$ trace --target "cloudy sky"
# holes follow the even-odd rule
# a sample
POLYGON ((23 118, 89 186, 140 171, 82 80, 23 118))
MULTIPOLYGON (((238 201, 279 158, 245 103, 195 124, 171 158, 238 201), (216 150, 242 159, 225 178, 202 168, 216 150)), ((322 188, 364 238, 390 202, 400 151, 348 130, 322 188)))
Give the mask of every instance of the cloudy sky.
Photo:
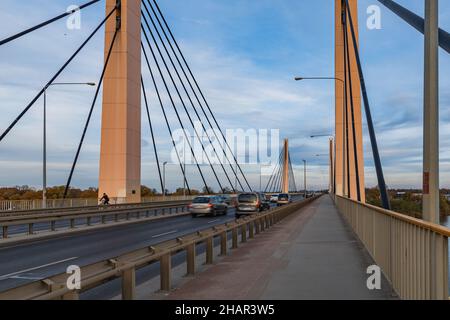
MULTIPOLYGON (((309 139, 311 134, 327 134, 333 131, 334 82, 293 82, 293 76, 334 76, 334 5, 332 0, 182 0, 159 0, 160 5, 220 123, 226 129, 279 129, 281 138, 289 138, 297 181, 301 186, 302 174, 301 159, 307 159, 310 184, 315 187, 326 187, 328 179, 327 157, 314 157, 327 152, 327 139, 309 139)), ((379 3, 374 0, 360 0, 360 21, 361 53, 386 180, 390 187, 420 187, 422 164, 423 76, 423 36, 381 5, 381 30, 366 29, 367 7, 379 3)), ((104 17, 104 0, 82 12, 81 30, 68 30, 63 20, 0 48, 0 132, 6 128, 104 17)), ((95 88, 81 86, 76 87, 52 87, 48 93, 48 184, 53 185, 65 184, 95 88)), ((42 101, 40 99, 0 145, 0 186, 23 185, 40 186, 42 170, 42 101)), ((0 40, 64 11, 69 5, 83 3, 72 0, 0 0, 0 40)), ((450 57, 441 50, 440 57, 441 186, 450 188, 450 57)), ((74 186, 85 187, 97 185, 100 133, 101 99, 97 104, 73 182, 74 186)), ((102 29, 57 80, 71 82, 98 81, 103 61, 102 29)), ((148 125, 143 112, 142 129, 142 183, 157 188, 158 178, 148 125)), ((162 161, 170 161, 171 142, 154 94, 147 80, 151 110, 162 161)), ((366 186, 376 186, 376 180, 366 127, 364 127, 366 186)), ((440 1, 440 27, 450 31, 450 2, 440 1)), ((172 189, 183 184, 177 165, 168 165, 168 188, 172 189)), ((398 0, 400 4, 423 16, 423 0, 398 0)), ((259 187, 259 166, 243 166, 253 186, 259 187)), ((193 166, 187 171, 193 188, 202 186, 193 166)), ((169 112, 171 124, 177 129, 175 114, 169 112)), ((209 173, 211 186, 217 186, 209 173)))

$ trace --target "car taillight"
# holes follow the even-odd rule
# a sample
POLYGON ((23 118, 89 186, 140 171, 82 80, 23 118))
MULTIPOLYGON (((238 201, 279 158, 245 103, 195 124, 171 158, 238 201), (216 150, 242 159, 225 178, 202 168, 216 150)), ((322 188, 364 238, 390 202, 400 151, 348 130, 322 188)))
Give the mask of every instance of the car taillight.
POLYGON ((213 207, 213 204, 209 203, 208 206, 208 207, 212 208, 210 207, 213 207))
POLYGON ((260 202, 256 202, 256 207, 260 207, 261 203, 260 202))
POLYGON ((188 208, 192 208, 193 206, 194 205, 190 204, 189 203, 188 208))

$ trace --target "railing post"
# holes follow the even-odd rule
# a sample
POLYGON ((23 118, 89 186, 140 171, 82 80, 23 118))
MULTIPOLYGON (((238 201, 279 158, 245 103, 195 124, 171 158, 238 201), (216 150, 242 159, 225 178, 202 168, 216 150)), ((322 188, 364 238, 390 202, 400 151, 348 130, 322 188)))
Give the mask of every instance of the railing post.
POLYGON ((254 221, 255 227, 255 234, 259 234, 260 232, 260 223, 259 219, 255 219, 254 221))
POLYGON ((28 234, 31 235, 34 233, 33 228, 34 224, 33 223, 29 223, 28 228, 28 234))
POLYGON ((254 223, 252 220, 249 224, 249 237, 250 239, 254 238, 254 223))
POLYGON ((54 221, 51 221, 51 231, 56 231, 56 221, 52 220, 54 221))
POLYGON ((70 227, 72 230, 75 226, 75 219, 70 219, 70 227))
POLYGON ((195 265, 196 251, 196 247, 195 243, 188 245, 186 249, 187 263, 187 276, 191 276, 195 274, 195 265))
POLYGON ((222 256, 226 256, 227 254, 227 231, 225 231, 220 234, 221 239, 221 250, 220 255, 222 256))
POLYGON ((246 224, 245 224, 241 226, 241 242, 244 243, 247 241, 247 233, 246 224))
POLYGON ((265 223, 264 218, 259 218, 260 224, 260 228, 262 233, 265 229, 265 223))
POLYGON ((101 223, 104 224, 106 223, 106 217, 107 216, 103 215, 101 217, 101 223))
POLYGON ((213 236, 212 236, 206 239, 206 265, 214 263, 213 262, 213 236))
POLYGON ((8 226, 3 226, 2 229, 2 236, 4 239, 8 238, 8 226))
POLYGON ((88 217, 87 220, 87 226, 91 226, 91 217, 88 217))
POLYGON ((167 253, 160 258, 160 281, 161 291, 170 291, 171 287, 171 254, 167 253))
POLYGON ((122 300, 134 300, 135 298, 136 281, 135 278, 136 278, 135 273, 135 268, 133 267, 128 269, 127 269, 122 272, 122 300))
POLYGON ((234 249, 238 248, 238 231, 236 227, 232 229, 232 249, 234 249))

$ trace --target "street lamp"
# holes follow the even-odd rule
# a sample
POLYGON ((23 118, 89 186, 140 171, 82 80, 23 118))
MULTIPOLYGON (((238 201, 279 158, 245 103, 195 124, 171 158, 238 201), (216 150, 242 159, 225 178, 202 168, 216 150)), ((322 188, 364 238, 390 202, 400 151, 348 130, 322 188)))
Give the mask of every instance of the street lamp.
POLYGON ((306 177, 306 169, 307 161, 303 159, 302 162, 303 160, 304 166, 304 197, 306 200, 307 196, 307 187, 306 180, 307 182, 306 177))
MULTIPOLYGON (((338 81, 342 83, 343 93, 343 100, 342 104, 343 108, 342 109, 343 113, 342 117, 343 123, 345 120, 346 105, 345 96, 345 84, 344 80, 341 79, 336 77, 295 77, 295 81, 312 80, 331 80, 338 81)), ((344 184, 345 178, 345 161, 342 161, 342 176, 343 174, 342 181, 342 194, 345 195, 345 182, 344 184)), ((336 194, 336 169, 334 165, 334 191, 336 194)), ((346 125, 343 125, 343 141, 345 144, 345 140, 344 138, 346 135, 346 125)), ((335 150, 334 160, 336 165, 336 150, 335 150)), ((315 136, 311 136, 311 138, 314 138, 323 135, 313 135, 315 136)), ((335 147, 336 149, 336 138, 334 138, 335 141, 335 147)), ((328 136, 332 136, 334 137, 334 135, 326 135, 328 136)), ((336 114, 335 117, 336 119, 336 114)))
POLYGON ((59 86, 68 85, 79 85, 96 86, 96 83, 92 82, 80 83, 74 83, 65 82, 63 83, 52 83, 48 85, 44 88, 44 93, 43 100, 44 98, 43 117, 43 182, 42 203, 42 207, 46 209, 47 191, 47 121, 46 117, 47 111, 46 113, 47 105, 46 107, 47 101, 47 95, 46 93, 49 87, 59 85, 59 86))
POLYGON ((166 170, 165 168, 168 163, 167 161, 163 163, 163 199, 165 199, 166 193, 166 170))

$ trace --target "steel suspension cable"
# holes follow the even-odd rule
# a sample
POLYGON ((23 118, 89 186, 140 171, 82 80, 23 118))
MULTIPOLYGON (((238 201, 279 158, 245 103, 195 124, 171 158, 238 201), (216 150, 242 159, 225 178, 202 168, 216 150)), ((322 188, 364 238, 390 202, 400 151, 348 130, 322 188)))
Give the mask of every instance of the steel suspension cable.
MULTIPOLYGON (((265 190, 266 193, 269 189, 268 188, 272 181, 278 165, 278 163, 274 166, 274 168, 268 182, 267 183, 265 190)), ((279 163, 280 159, 282 153, 280 153, 278 160, 279 163)))
POLYGON ((76 166, 78 161, 81 150, 88 128, 93 112, 99 93, 110 58, 115 41, 118 33, 118 28, 116 30, 113 37, 111 43, 105 63, 103 68, 97 88, 90 109, 83 131, 77 150, 71 169, 67 182, 64 193, 63 199, 66 199, 70 186, 76 166))
POLYGON ((365 81, 364 74, 362 68, 356 36, 355 29, 353 22, 352 16, 349 7, 348 0, 345 0, 346 2, 347 13, 350 23, 353 46, 357 62, 362 94, 364 102, 365 110, 372 149, 376 170, 378 183, 382 200, 383 207, 388 210, 390 209, 390 203, 385 182, 381 161, 379 153, 375 131, 371 114, 370 106, 365 81))
POLYGON ((159 101, 160 106, 162 111, 169 134, 171 138, 172 143, 177 156, 178 162, 180 164, 180 168, 184 178, 184 182, 186 183, 186 187, 188 190, 189 195, 191 195, 191 190, 188 182, 186 176, 185 168, 182 164, 176 144, 173 137, 172 131, 162 100, 160 92, 155 79, 154 74, 150 65, 150 64, 147 53, 144 46, 142 42, 141 43, 141 47, 144 54, 145 60, 150 73, 155 90, 159 101))
POLYGON ((17 39, 27 34, 37 30, 41 28, 59 20, 63 18, 73 14, 78 11, 90 6, 100 1, 101 0, 94 0, 80 6, 77 8, 66 12, 53 18, 39 24, 7 38, 2 40, 0 40, 0 46, 1 46, 12 41, 17 39))
MULTIPOLYGON (((207 153, 201 137, 200 136, 191 117, 184 101, 176 83, 162 53, 154 35, 143 12, 142 11, 142 16, 155 45, 156 48, 168 74, 172 84, 174 87, 178 97, 179 98, 185 112, 199 142, 202 148, 203 152, 206 157, 210 167, 217 182, 219 186, 220 190, 224 190, 223 186, 211 161, 207 153)), ((186 133, 185 131, 186 139, 187 137, 186 133)))
POLYGON ((42 95, 45 91, 65 69, 92 38, 97 32, 106 22, 113 13, 115 12, 116 8, 114 8, 104 19, 94 30, 78 49, 75 52, 63 65, 41 90, 32 100, 10 125, 0 136, 0 143, 4 139, 20 120, 28 111, 42 95))
POLYGON ((226 144, 228 149, 234 160, 250 191, 253 191, 238 161, 236 156, 230 146, 216 118, 213 113, 211 108, 204 95, 196 79, 179 46, 165 18, 156 1, 154 0, 153 1, 166 27, 182 58, 200 94, 207 107, 207 108, 210 113, 226 144))
POLYGON ((164 85, 178 120, 183 131, 186 139, 188 143, 191 153, 192 154, 198 170, 207 192, 210 193, 209 188, 207 184, 203 173, 198 162, 193 149, 190 141, 187 136, 186 131, 182 122, 181 118, 177 109, 171 93, 168 86, 158 62, 158 61, 149 39, 142 23, 141 22, 141 27, 148 46, 150 50, 164 85))
MULTIPOLYGON (((149 12, 145 3, 146 2, 142 2, 146 11, 161 43, 177 76, 196 115, 202 127, 203 131, 207 132, 207 131, 194 104, 183 81, 169 52, 154 21, 149 12)), ((229 176, 222 163, 219 161, 220 165, 230 185, 234 192, 235 192, 233 184, 231 181, 229 176)), ((219 156, 208 134, 206 134, 215 154, 219 160, 219 156)), ((209 163, 212 165, 208 155, 205 150, 209 163)), ((195 131, 194 123, 192 122, 194 129, 195 131)), ((189 119, 191 117, 188 115, 189 119)), ((187 109, 186 110, 187 113, 187 109)))
MULTIPOLYGON (((196 100, 214 135, 218 142, 220 142, 220 140, 197 94, 188 75, 187 74, 172 44, 172 42, 168 36, 164 27, 153 6, 149 0, 147 2, 151 9, 166 40, 170 47, 173 54, 177 61, 177 62, 181 69, 183 74, 187 81, 191 90, 193 93, 196 100)), ((219 143, 222 151, 233 173, 243 192, 244 189, 241 182, 229 158, 225 149, 221 143, 219 143)), ((157 30, 150 13, 145 3, 146 2, 142 2, 156 30, 157 30)), ((200 117, 193 104, 191 99, 189 98, 196 114, 201 123, 200 117)), ((215 153, 219 159, 217 152, 208 134, 209 141, 213 147, 215 153)), ((207 132, 206 129, 202 122, 203 131, 207 132)), ((232 186, 231 180, 229 179, 227 174, 225 173, 232 186)), ((226 172, 223 166, 222 164, 222 169, 226 172)), ((232 187, 235 192, 234 187, 232 187)))
POLYGON ((149 124, 152 141, 155 155, 160 181, 162 193, 164 194, 165 189, 164 188, 163 178, 162 177, 160 165, 159 158, 157 151, 153 127, 150 115, 149 106, 146 93, 145 86, 143 79, 141 74, 141 80, 142 90, 144 98, 147 116, 149 124))
POLYGON ((348 77, 349 85, 350 102, 352 130, 353 146, 354 163, 355 167, 356 181, 357 201, 361 201, 360 179, 359 174, 359 165, 357 149, 356 132, 355 119, 354 108, 352 78, 352 70, 350 60, 348 41, 348 28, 347 24, 343 24, 344 31, 344 59, 346 59, 346 63, 347 69, 345 70, 346 74, 346 77, 348 77))
MULTIPOLYGON (((174 87, 178 97, 192 127, 193 128, 198 141, 199 141, 202 148, 204 154, 207 160, 215 178, 219 186, 220 190, 224 190, 216 171, 209 157, 202 140, 203 140, 195 127, 194 121, 192 119, 182 97, 174 78, 173 77, 169 67, 164 57, 153 33, 144 14, 142 12, 142 16, 150 34, 152 38, 156 48, 172 83, 174 87)), ((186 137, 187 138, 186 131, 185 133, 186 137)))
MULTIPOLYGON (((343 157, 344 163, 343 161, 344 166, 343 175, 344 177, 343 182, 344 189, 346 184, 344 182, 346 178, 347 186, 347 197, 350 198, 351 196, 350 168, 349 142, 348 115, 348 99, 349 101, 348 92, 348 87, 347 60, 344 53, 344 91, 345 89, 344 96, 344 100, 343 113, 344 111, 343 120, 344 124, 343 129, 344 131, 343 136, 343 140, 345 148, 346 149, 342 151, 346 153, 343 157), (345 176, 346 172, 346 177, 345 176)), ((346 26, 346 17, 345 12, 342 17, 343 21, 343 25, 346 26)), ((344 35, 346 30, 343 29, 344 35)))

